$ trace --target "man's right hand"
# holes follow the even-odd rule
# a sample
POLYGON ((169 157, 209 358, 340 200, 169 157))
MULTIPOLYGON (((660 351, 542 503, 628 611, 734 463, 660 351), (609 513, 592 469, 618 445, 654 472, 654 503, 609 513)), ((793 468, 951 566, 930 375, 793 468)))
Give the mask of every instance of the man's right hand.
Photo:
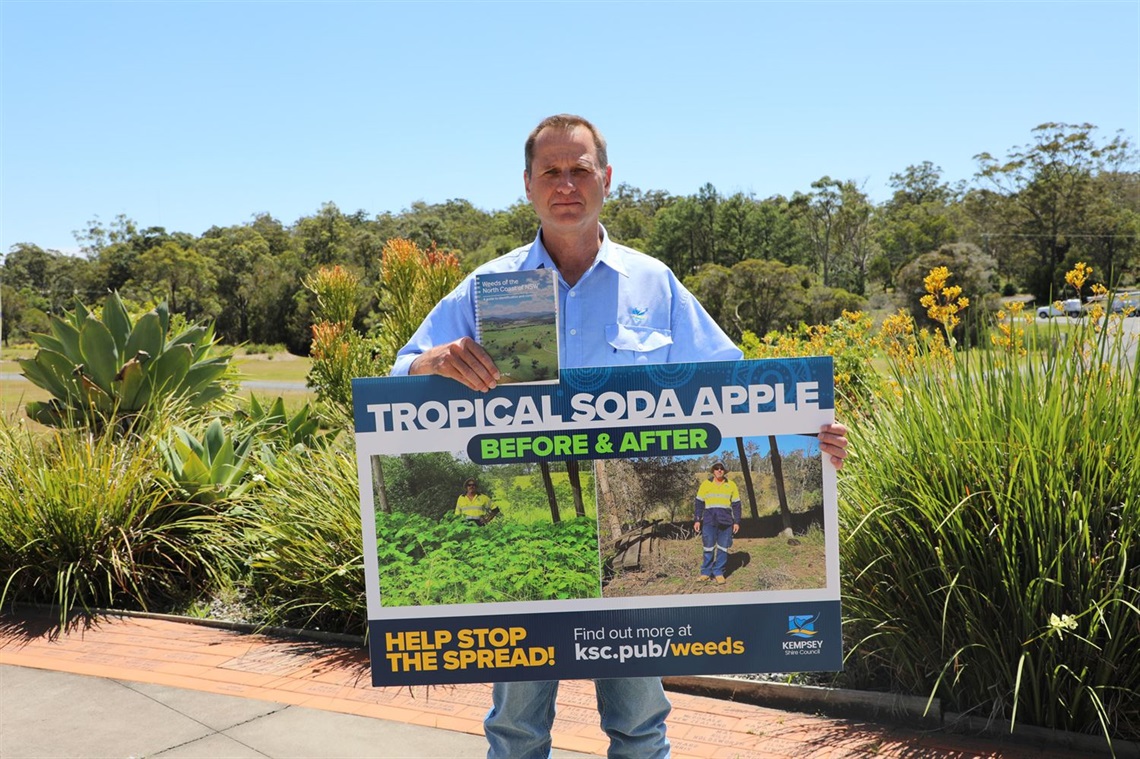
POLYGON ((451 378, 476 391, 485 392, 495 387, 500 374, 489 354, 476 341, 469 337, 463 337, 458 340, 431 348, 415 359, 409 368, 409 375, 434 374, 451 378))
POLYGON ((695 533, 700 534, 701 532, 701 522, 699 521, 695 521, 694 524, 694 529, 695 533))

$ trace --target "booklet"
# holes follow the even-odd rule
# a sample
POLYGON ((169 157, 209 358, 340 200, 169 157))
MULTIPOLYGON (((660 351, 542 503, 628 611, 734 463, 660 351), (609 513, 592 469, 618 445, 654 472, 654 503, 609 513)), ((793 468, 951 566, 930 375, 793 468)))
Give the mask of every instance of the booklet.
POLYGON ((558 382, 559 367, 558 285, 554 268, 477 275, 475 285, 475 305, 477 340, 494 360, 501 374, 500 383, 538 382, 558 382))
POLYGON ((564 369, 557 384, 509 384, 482 394, 439 376, 364 378, 352 380, 373 685, 396 685, 549 679, 835 670, 842 668, 836 471, 819 452, 818 429, 834 419, 833 365, 829 357, 564 369), (724 584, 706 578, 704 564, 720 555, 694 527, 694 498, 710 490, 713 464, 722 463, 742 506, 742 523, 723 559, 724 584), (489 519, 474 520, 456 504, 473 489, 487 501, 489 519))

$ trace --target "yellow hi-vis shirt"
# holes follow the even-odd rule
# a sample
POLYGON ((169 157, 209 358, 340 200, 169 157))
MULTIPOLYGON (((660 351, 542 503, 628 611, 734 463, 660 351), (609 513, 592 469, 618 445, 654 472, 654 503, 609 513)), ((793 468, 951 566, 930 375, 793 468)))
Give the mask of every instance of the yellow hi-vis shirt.
POLYGON ((695 521, 700 521, 707 510, 714 509, 725 509, 719 514, 725 514, 727 518, 722 517, 716 521, 721 524, 731 524, 740 519, 740 497, 738 487, 732 480, 727 478, 719 483, 714 479, 701 482, 696 498, 695 521))
POLYGON ((483 494, 477 494, 474 498, 470 498, 464 493, 458 497, 455 510, 456 514, 468 519, 478 519, 483 517, 489 513, 491 501, 487 495, 483 494))

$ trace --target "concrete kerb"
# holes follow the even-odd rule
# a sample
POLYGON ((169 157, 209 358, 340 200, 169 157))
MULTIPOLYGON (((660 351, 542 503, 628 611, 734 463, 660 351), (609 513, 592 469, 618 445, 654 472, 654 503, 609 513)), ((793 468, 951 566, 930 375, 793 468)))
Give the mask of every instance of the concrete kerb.
POLYGON ((258 634, 284 638, 294 638, 363 649, 366 645, 366 638, 362 636, 316 630, 311 630, 269 626, 262 626, 251 623, 209 619, 168 614, 123 610, 96 609, 89 612, 95 615, 146 618, 184 623, 251 634, 258 634))
POLYGON ((1104 737, 1056 730, 1029 725, 1011 726, 1008 720, 995 720, 950 712, 946 712, 943 719, 947 729, 965 734, 999 738, 1036 746, 1057 747, 1085 751, 1098 755, 1111 756, 1117 759, 1140 759, 1140 743, 1118 739, 1108 741, 1104 737))
POLYGON ((747 680, 722 676, 663 677, 665 689, 691 694, 773 708, 782 708, 794 711, 819 712, 830 716, 881 719, 910 726, 917 725, 933 728, 943 727, 943 715, 940 700, 895 694, 861 691, 765 681, 747 680))
POLYGON ((1013 725, 1007 720, 990 719, 944 711, 940 700, 886 693, 860 691, 774 682, 746 680, 721 676, 688 676, 662 678, 667 690, 767 707, 839 717, 852 717, 883 721, 909 727, 917 725, 930 729, 995 738, 1037 748, 1061 747, 1124 759, 1140 759, 1140 743, 1121 740, 1107 741, 1103 736, 1075 733, 1021 724, 1013 725))

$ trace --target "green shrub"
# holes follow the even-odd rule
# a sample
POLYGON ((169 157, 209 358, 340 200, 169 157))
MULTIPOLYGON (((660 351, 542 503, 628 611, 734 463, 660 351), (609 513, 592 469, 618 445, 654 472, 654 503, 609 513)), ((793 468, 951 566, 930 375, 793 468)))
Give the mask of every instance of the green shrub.
POLYGON ((263 406, 256 396, 251 394, 248 405, 233 412, 233 420, 241 426, 246 434, 255 435, 261 445, 260 455, 265 458, 277 451, 298 447, 315 448, 324 448, 336 439, 340 429, 321 431, 321 421, 310 403, 306 402, 290 416, 283 398, 279 396, 271 404, 263 406))
POLYGON ((74 608, 111 607, 167 610, 186 602, 233 569, 237 554, 233 536, 238 530, 224 511, 178 500, 165 477, 155 436, 126 435, 58 431, 51 437, 35 436, 20 425, 0 422, 0 603, 18 601, 58 604, 61 624, 74 608))
POLYGON ((275 457, 274 465, 263 468, 264 486, 250 493, 252 520, 251 530, 253 587, 270 609, 270 623, 364 634, 367 619, 356 459, 351 452, 333 446, 321 449, 294 448, 275 457))
POLYGON ((874 397, 882 390, 883 382, 872 361, 881 340, 873 333, 873 319, 864 312, 844 311, 840 317, 827 324, 811 325, 801 324, 799 328, 770 333, 761 339, 751 332, 744 332, 741 347, 746 359, 780 358, 827 355, 833 357, 837 416, 845 422, 866 412, 874 397))
POLYGON ((459 519, 430 520, 416 513, 377 514, 377 538, 382 602, 385 607, 398 606, 589 598, 599 597, 601 584, 598 560, 596 522, 592 519, 576 519, 527 525, 499 519, 482 528, 471 527, 459 519))
POLYGON ((278 354, 287 354, 287 350, 285 345, 281 344, 245 343, 242 346, 245 355, 254 355, 265 354, 267 359, 271 360, 278 354))
POLYGON ((161 444, 160 449, 168 470, 190 501, 206 504, 228 498, 239 498, 251 483, 246 478, 249 466, 248 458, 254 439, 251 435, 240 439, 227 433, 219 419, 213 419, 200 439, 181 427, 172 427, 172 440, 161 444))
POLYGON ((1133 739, 1140 737, 1140 443, 1140 358, 1125 351, 1118 322, 1088 319, 1056 352, 1022 351, 1019 339, 996 349, 952 353, 915 341, 892 353, 891 369, 895 391, 881 395, 871 414, 852 429, 852 451, 841 492, 843 598, 851 684, 940 697, 946 709, 1042 726, 1133 739))
POLYGON ((322 267, 306 279, 303 285, 317 297, 319 318, 312 326, 311 366, 307 381, 316 392, 318 401, 347 428, 352 428, 351 380, 358 377, 381 376, 388 373, 399 349, 404 345, 437 302, 458 284, 463 276, 455 254, 433 248, 423 250, 409 240, 395 238, 387 241, 381 253, 381 282, 377 294, 379 309, 374 337, 364 337, 353 325, 360 294, 359 276, 340 266, 322 267))

